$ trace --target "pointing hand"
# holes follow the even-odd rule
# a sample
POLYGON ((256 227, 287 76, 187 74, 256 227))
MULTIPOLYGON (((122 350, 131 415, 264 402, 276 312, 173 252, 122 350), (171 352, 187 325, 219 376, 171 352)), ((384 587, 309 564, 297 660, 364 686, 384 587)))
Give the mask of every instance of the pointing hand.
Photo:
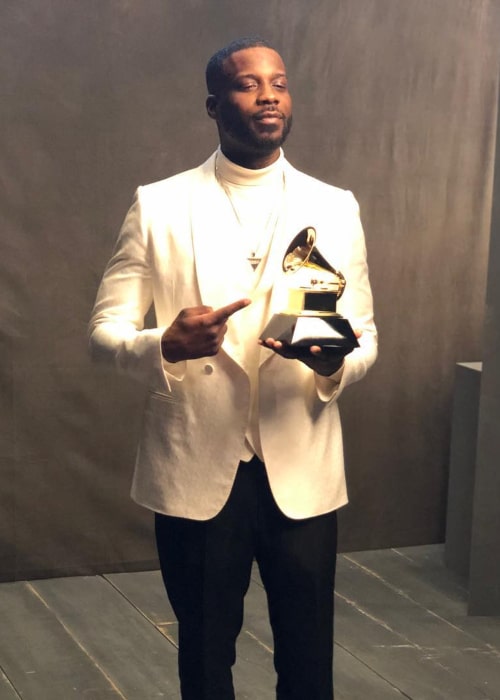
POLYGON ((173 363, 184 360, 216 355, 222 344, 227 328, 227 320, 231 315, 247 306, 252 302, 248 299, 241 299, 216 310, 208 306, 189 307, 180 311, 170 327, 164 331, 161 341, 161 349, 163 357, 168 361, 173 363))

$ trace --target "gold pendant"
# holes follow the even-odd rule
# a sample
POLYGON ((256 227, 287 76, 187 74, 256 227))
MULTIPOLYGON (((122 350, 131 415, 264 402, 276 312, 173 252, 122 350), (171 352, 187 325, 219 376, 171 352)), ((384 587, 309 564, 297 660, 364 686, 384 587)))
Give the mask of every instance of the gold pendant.
POLYGON ((248 260, 252 267, 254 271, 255 271, 261 260, 261 258, 260 257, 256 257, 256 253, 252 253, 248 258, 248 260))

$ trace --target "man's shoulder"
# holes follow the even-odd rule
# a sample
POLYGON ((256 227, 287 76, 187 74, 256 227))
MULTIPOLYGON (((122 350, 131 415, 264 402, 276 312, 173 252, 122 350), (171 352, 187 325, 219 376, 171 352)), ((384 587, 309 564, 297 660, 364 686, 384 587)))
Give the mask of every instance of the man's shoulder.
POLYGON ((213 159, 213 154, 203 163, 195 167, 176 173, 165 178, 142 185, 138 189, 145 195, 155 196, 159 194, 164 194, 170 191, 178 191, 191 185, 192 183, 205 177, 210 173, 210 165, 213 159))
POLYGON ((326 197, 349 202, 354 199, 353 195, 351 191, 332 184, 297 169, 289 163, 286 164, 289 170, 290 180, 303 191, 306 190, 309 195, 316 197, 326 197))

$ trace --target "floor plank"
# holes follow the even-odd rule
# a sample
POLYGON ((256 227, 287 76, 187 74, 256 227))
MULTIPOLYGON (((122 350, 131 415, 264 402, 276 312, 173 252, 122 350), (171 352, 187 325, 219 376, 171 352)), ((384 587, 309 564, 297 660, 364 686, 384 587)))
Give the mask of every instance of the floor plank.
POLYGON ((103 578, 96 576, 36 581, 32 585, 51 610, 55 612, 72 635, 93 658, 98 659, 100 667, 126 700, 152 700, 158 698, 169 700, 179 700, 177 677, 177 652, 174 646, 138 611, 103 578))
MULTIPOLYGON (((360 633, 351 639, 349 649, 358 656, 363 653, 373 656, 369 665, 384 668, 383 675, 394 682, 397 687, 407 693, 425 692, 429 698, 450 698, 468 700, 487 698, 494 700, 500 699, 500 665, 491 650, 460 629, 426 607, 418 604, 401 586, 401 580, 397 578, 388 581, 368 568, 353 561, 354 557, 346 556, 339 561, 337 581, 337 592, 343 602, 337 605, 337 628, 342 629, 342 610, 348 604, 351 609, 344 612, 351 622, 355 621, 363 634, 360 645, 360 633), (417 663, 426 665, 425 675, 432 679, 435 690, 408 685, 410 677, 408 670, 398 673, 396 662, 404 665, 417 663), (393 658, 391 662, 393 667, 392 676, 383 664, 384 649, 388 649, 393 658), (366 643, 367 621, 376 628, 371 631, 373 642, 371 649, 363 648, 366 643), (401 685, 398 676, 406 676, 406 685, 401 685)), ((426 680, 422 674, 413 680, 419 684, 426 680)))
POLYGON ((384 678, 390 685, 398 689, 403 695, 413 699, 424 700, 484 700, 484 694, 462 683, 445 668, 432 660, 420 649, 385 625, 383 621, 373 617, 352 600, 339 594, 336 600, 336 620, 335 625, 337 642, 379 676, 384 678))
POLYGON ((388 681, 380 676, 340 645, 336 643, 334 655, 335 700, 359 700, 363 699, 378 700, 403 700, 408 697, 395 687, 388 681))
POLYGON ((446 619, 465 617, 467 613, 467 591, 464 581, 447 570, 444 565, 443 548, 434 546, 428 547, 377 550, 344 555, 346 559, 371 572, 394 587, 403 591, 420 605, 433 611, 446 619))
POLYGON ((264 646, 247 630, 244 628, 237 641, 237 660, 233 670, 234 684, 236 691, 237 698, 243 700, 275 700, 276 675, 274 669, 272 653, 264 646))
MULTIPOLYGON (((445 568, 440 544, 418 547, 346 554, 339 556, 336 596, 335 655, 336 700, 500 700, 500 619, 467 616, 467 591, 462 580, 445 568)), ((158 571, 0 584, 0 700, 154 700, 179 700, 177 673, 177 624, 158 571)), ((272 634, 268 619, 266 597, 256 568, 246 600, 243 628, 238 643, 238 658, 234 671, 238 700, 273 700, 276 679, 272 659, 272 634)))
POLYGON ((121 697, 90 656, 82 650, 73 637, 26 583, 16 583, 1 585, 0 606, 0 665, 5 675, 0 687, 0 698, 46 698, 52 700, 67 700, 71 698, 90 698, 94 700, 113 700, 121 697), (13 692, 14 687, 19 695, 13 692))
MULTIPOLYGON (((426 554, 426 577, 422 578, 418 576, 414 565, 416 553, 409 559, 401 552, 385 551, 346 556, 347 561, 361 569, 372 592, 379 596, 377 608, 384 608, 390 600, 392 604, 385 609, 384 620, 401 632, 403 628, 408 637, 456 675, 486 693, 489 698, 500 700, 500 651, 476 635, 467 623, 466 606, 464 599, 467 591, 456 585, 455 579, 441 566, 431 578, 428 558, 426 554)), ((356 571, 357 581, 363 580, 356 571)))
MULTIPOLYGON (((450 572, 444 565, 444 546, 434 545, 391 550, 381 550, 379 554, 365 553, 370 556, 372 566, 385 567, 379 570, 384 574, 387 560, 393 557, 407 562, 403 581, 406 590, 421 603, 447 619, 451 623, 490 646, 500 654, 500 617, 469 616, 467 611, 468 595, 464 580, 450 572)), ((399 576, 403 575, 401 560, 398 564, 399 576)))
POLYGON ((104 579, 108 582, 150 621, 157 626, 176 622, 176 618, 169 601, 164 588, 160 571, 153 571, 129 573, 105 574, 104 579))
POLYGON ((4 673, 0 670, 0 700, 20 700, 21 696, 16 692, 13 686, 4 673))

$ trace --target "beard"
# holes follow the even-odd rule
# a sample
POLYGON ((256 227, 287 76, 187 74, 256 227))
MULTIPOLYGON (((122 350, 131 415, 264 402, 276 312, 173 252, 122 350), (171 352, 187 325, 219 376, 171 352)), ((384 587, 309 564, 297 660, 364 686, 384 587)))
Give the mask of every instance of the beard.
POLYGON ((292 115, 286 116, 278 110, 278 112, 282 117, 282 126, 280 129, 276 124, 261 125, 259 130, 251 128, 251 119, 249 123, 243 119, 238 109, 226 103, 223 107, 222 105, 219 112, 220 125, 224 132, 240 145, 260 153, 265 153, 272 152, 283 145, 287 138, 291 130, 292 124, 292 115))

